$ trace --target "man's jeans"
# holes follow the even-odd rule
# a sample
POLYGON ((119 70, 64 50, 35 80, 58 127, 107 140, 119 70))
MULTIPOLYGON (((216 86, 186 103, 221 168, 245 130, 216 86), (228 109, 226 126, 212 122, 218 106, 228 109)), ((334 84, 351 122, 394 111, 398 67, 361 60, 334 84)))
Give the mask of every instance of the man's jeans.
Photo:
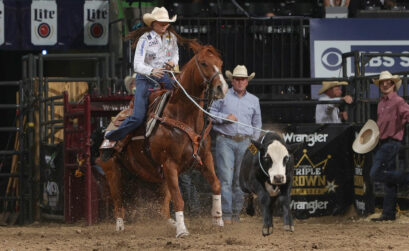
POLYGON ((188 210, 192 217, 192 215, 199 215, 201 211, 200 204, 200 200, 198 192, 196 186, 196 184, 194 184, 193 176, 196 175, 195 176, 199 174, 199 171, 195 170, 189 170, 179 175, 179 186, 181 191, 182 197, 185 203, 185 208, 187 205, 187 212, 188 210))
MULTIPOLYGON (((132 115, 128 117, 123 121, 118 129, 108 132, 104 137, 108 139, 114 141, 120 140, 128 134, 137 128, 141 125, 145 118, 148 106, 148 98, 151 92, 155 87, 156 83, 145 76, 137 74, 136 79, 136 86, 134 102, 133 111, 132 115)), ((153 78, 159 82, 165 83, 165 89, 172 89, 172 80, 167 73, 161 79, 153 78)))
POLYGON ((237 142, 231 139, 218 135, 216 139, 216 152, 215 152, 217 176, 221 183, 221 193, 223 218, 229 220, 234 219, 239 217, 243 204, 243 193, 240 187, 239 180, 240 167, 243 156, 250 143, 250 139, 246 139, 240 142, 237 142))
POLYGON ((384 191, 383 212, 382 214, 386 216, 395 216, 396 210, 397 185, 405 183, 408 181, 407 174, 400 170, 396 170, 395 165, 395 160, 396 156, 399 152, 401 144, 399 141, 390 140, 380 144, 377 148, 376 152, 373 158, 373 163, 370 171, 370 175, 372 182, 379 182, 384 183, 384 191))

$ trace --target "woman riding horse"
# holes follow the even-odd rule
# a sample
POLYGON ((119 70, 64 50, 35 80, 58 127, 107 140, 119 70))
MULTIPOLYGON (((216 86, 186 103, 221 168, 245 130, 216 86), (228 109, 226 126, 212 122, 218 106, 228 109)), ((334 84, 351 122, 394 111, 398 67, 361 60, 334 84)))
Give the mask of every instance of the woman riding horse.
POLYGON ((169 75, 162 71, 166 69, 169 70, 178 65, 179 57, 179 51, 177 43, 184 44, 193 40, 184 38, 177 34, 170 24, 170 22, 176 22, 176 15, 170 19, 167 10, 163 7, 159 8, 155 7, 151 13, 144 14, 143 19, 146 26, 131 32, 128 38, 133 40, 132 48, 135 48, 134 65, 134 70, 136 73, 136 86, 133 109, 132 115, 126 118, 122 123, 118 129, 107 132, 104 138, 114 141, 121 140, 129 133, 139 127, 144 120, 148 104, 148 97, 150 92, 157 87, 157 83, 165 83, 165 89, 173 89, 173 82, 169 75))
MULTIPOLYGON (((223 226, 220 191, 220 183, 215 174, 212 154, 210 150, 210 137, 207 137, 211 126, 205 123, 203 112, 195 106, 187 96, 186 93, 197 100, 201 100, 200 104, 202 107, 206 91, 210 92, 209 99, 223 98, 227 90, 227 84, 220 72, 223 63, 218 52, 211 45, 203 46, 190 40, 189 45, 195 53, 194 57, 185 65, 180 74, 180 81, 181 87, 173 91, 163 111, 162 116, 156 118, 161 122, 148 139, 132 141, 125 147, 123 153, 117 153, 111 158, 106 161, 100 159, 96 162, 104 169, 114 204, 117 230, 124 230, 123 218, 125 214, 122 201, 121 182, 122 169, 126 168, 140 178, 152 182, 163 183, 164 205, 162 212, 170 220, 169 203, 172 198, 174 204, 176 223, 176 237, 182 237, 189 234, 184 223, 184 204, 178 185, 178 175, 185 170, 193 165, 199 168, 202 174, 208 181, 213 192, 213 202, 212 209, 213 223, 219 226, 223 226)), ((150 19, 154 23, 162 20, 175 21, 168 18, 166 9, 162 16, 158 15, 154 18, 144 18, 145 23, 151 24, 150 19)), ((146 88, 151 84, 150 80, 145 79, 136 83, 146 88)), ((140 128, 132 132, 131 136, 144 134, 144 128, 140 128)), ((143 51, 145 45, 138 46, 136 52, 145 55, 149 52, 143 51)), ((146 38, 145 43, 159 41, 148 38, 151 31, 146 38)), ((153 67, 154 74, 162 70, 153 67)), ((118 134, 114 133, 110 135, 127 135, 122 132, 118 134)), ((172 33, 168 33, 169 39, 172 39, 172 33)), ((136 127, 128 126, 126 131, 136 127)), ((148 97, 141 96, 143 100, 148 97)), ((143 88, 144 93, 148 92, 143 88)))

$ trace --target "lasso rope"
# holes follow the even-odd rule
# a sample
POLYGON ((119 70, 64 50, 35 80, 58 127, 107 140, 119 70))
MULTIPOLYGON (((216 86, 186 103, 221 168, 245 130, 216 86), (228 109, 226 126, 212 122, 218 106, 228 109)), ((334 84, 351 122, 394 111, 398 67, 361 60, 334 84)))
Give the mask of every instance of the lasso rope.
POLYGON ((175 81, 182 90, 188 99, 199 109, 204 113, 210 117, 219 119, 233 123, 234 123, 260 131, 266 133, 273 132, 273 131, 261 129, 262 128, 257 128, 247 124, 245 124, 241 122, 232 120, 214 115, 208 112, 201 107, 187 92, 179 82, 176 78, 173 72, 174 71, 164 70, 162 71, 166 72, 171 73, 175 81))

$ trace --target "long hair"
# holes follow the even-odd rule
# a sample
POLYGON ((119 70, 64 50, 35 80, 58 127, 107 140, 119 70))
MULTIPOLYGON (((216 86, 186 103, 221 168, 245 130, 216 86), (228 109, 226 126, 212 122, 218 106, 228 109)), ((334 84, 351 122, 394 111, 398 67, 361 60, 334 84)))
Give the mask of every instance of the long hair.
MULTIPOLYGON (((131 40, 132 42, 132 49, 135 49, 139 40, 139 39, 144 33, 149 32, 154 29, 153 28, 145 25, 146 26, 144 26, 133 31, 128 34, 125 38, 125 40, 131 40)), ((189 44, 193 42, 196 42, 196 39, 191 39, 183 37, 176 32, 172 25, 169 25, 166 32, 171 33, 172 33, 176 36, 177 42, 178 44, 183 46, 189 44)))

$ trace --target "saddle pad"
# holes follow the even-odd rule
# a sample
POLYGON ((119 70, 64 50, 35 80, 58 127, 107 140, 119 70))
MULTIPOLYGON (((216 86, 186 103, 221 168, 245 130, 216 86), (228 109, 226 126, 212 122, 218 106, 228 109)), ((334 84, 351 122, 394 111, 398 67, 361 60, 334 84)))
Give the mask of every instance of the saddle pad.
MULTIPOLYGON (((171 92, 169 90, 159 97, 160 99, 157 105, 152 109, 152 113, 160 117, 162 114, 163 109, 171 92)), ((157 120, 156 118, 152 117, 147 117, 149 118, 147 122, 146 123, 146 131, 145 136, 146 138, 150 136, 152 132, 155 127, 157 120)))

